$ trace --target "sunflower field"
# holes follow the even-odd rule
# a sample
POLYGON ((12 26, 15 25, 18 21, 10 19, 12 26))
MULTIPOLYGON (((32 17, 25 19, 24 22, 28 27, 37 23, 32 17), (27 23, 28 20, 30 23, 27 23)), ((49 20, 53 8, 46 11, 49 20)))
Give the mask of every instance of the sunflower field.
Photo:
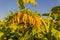
POLYGON ((0 21, 0 40, 60 40, 60 14, 59 16, 60 12, 60 6, 57 6, 51 9, 52 10, 48 13, 43 14, 41 15, 36 12, 33 11, 27 8, 25 8, 24 4, 29 3, 33 4, 35 7, 37 4, 35 0, 18 0, 17 2, 18 6, 20 9, 20 11, 16 11, 15 13, 11 12, 7 17, 2 20, 4 21, 0 21), (47 16, 47 17, 46 18, 46 16, 47 16))

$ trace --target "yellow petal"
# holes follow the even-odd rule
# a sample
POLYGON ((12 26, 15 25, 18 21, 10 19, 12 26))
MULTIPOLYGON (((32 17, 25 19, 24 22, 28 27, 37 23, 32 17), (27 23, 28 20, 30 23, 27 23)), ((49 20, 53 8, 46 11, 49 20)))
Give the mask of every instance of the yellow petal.
POLYGON ((0 39, 4 33, 2 32, 0 32, 0 39))

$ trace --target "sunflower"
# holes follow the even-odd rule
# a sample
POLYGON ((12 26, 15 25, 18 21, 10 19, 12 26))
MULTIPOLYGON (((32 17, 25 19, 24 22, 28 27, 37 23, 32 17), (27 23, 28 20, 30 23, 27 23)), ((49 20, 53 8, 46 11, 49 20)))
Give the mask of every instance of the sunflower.
POLYGON ((27 3, 27 0, 23 0, 23 3, 27 3))
POLYGON ((29 20, 29 25, 30 23, 31 27, 35 25, 35 21, 33 17, 34 16, 28 16, 29 20))
POLYGON ((35 15, 34 18, 36 22, 35 24, 37 28, 38 26, 38 29, 41 25, 41 20, 39 16, 37 15, 35 15))
POLYGON ((26 25, 27 19, 27 14, 25 12, 23 15, 22 22, 24 22, 26 25))
POLYGON ((22 12, 18 12, 17 15, 17 21, 19 24, 21 20, 20 19, 23 13, 22 12))

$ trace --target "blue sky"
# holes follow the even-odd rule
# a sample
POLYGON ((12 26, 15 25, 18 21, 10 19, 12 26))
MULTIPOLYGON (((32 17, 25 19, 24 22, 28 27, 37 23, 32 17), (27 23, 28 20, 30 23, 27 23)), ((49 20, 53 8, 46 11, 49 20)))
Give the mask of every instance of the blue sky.
MULTIPOLYGON (((32 9, 30 10, 36 11, 40 13, 43 13, 50 12, 51 9, 55 6, 60 6, 60 0, 36 0, 37 2, 37 6, 35 7, 31 4, 27 4, 25 5, 26 7, 32 9)), ((16 5, 17 0, 0 0, 0 20, 4 18, 6 15, 7 13, 8 15, 9 11, 19 10, 19 8, 17 4, 16 5)))

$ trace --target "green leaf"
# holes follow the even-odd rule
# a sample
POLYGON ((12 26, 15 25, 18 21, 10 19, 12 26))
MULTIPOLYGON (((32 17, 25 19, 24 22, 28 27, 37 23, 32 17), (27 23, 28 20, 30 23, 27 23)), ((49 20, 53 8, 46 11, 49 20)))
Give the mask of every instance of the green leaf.
POLYGON ((60 39, 60 31, 56 30, 57 29, 52 28, 51 32, 52 30, 52 36, 55 36, 55 38, 60 39))
POLYGON ((18 0, 17 3, 20 9, 24 9, 25 8, 22 0, 18 0))

